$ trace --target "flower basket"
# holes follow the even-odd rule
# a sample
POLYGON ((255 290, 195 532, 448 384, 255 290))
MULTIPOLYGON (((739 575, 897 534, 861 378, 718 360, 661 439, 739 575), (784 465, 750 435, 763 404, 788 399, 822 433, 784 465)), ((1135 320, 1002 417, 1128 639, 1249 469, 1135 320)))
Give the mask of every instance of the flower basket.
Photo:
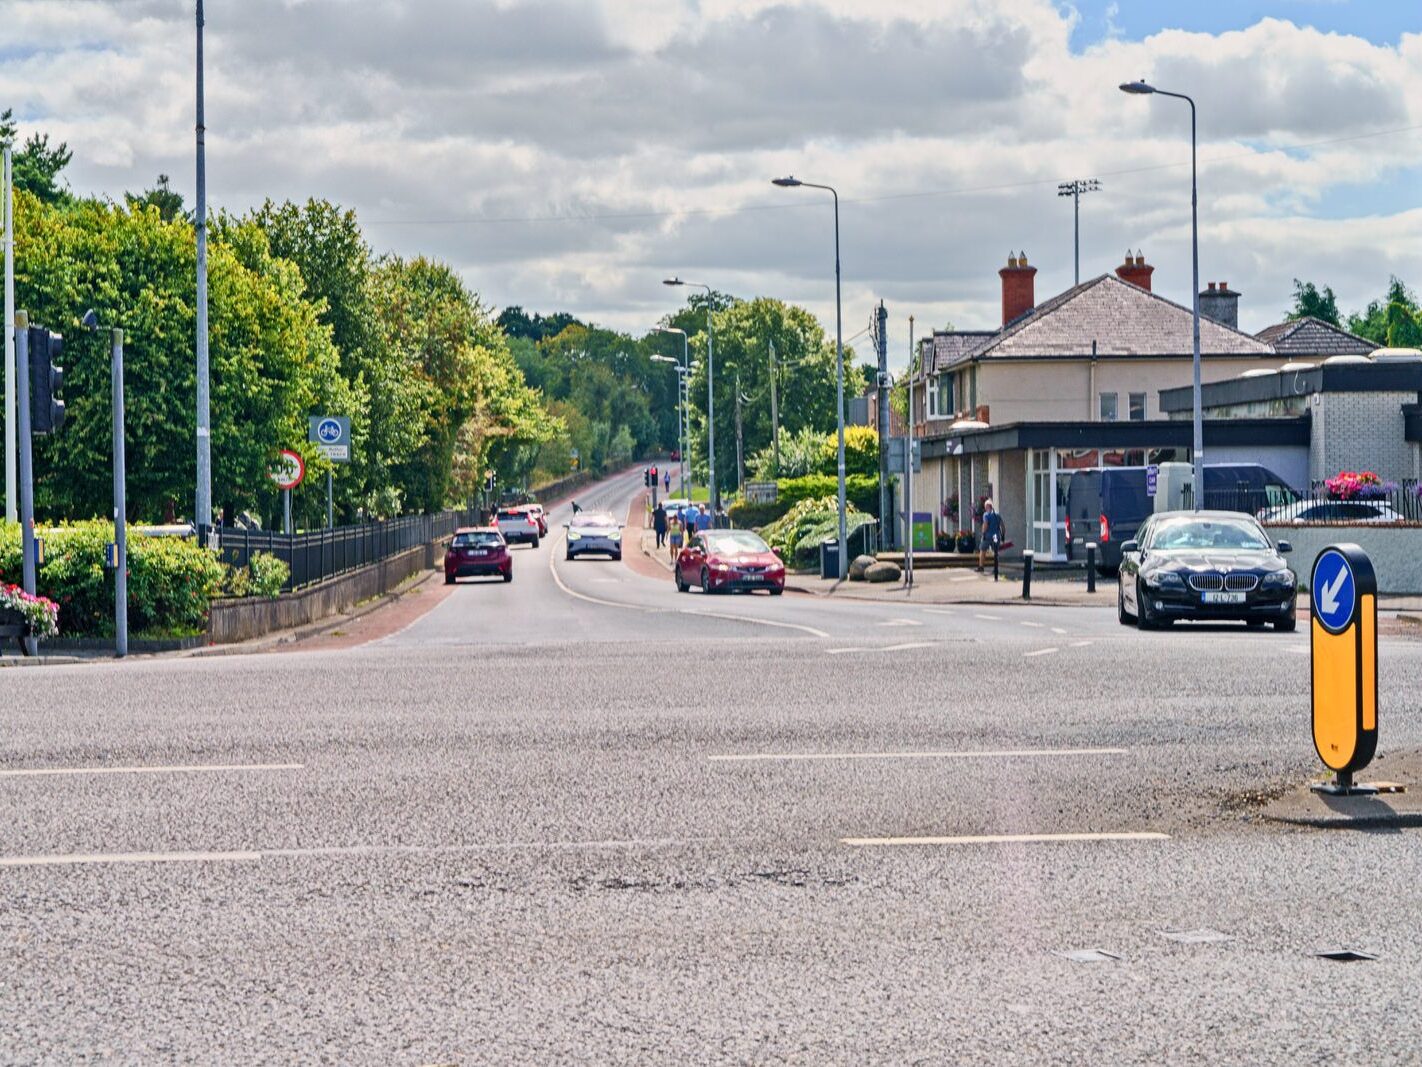
POLYGON ((1399 490, 1396 483, 1383 481, 1375 472, 1365 471, 1363 472, 1341 472, 1333 478, 1327 479, 1324 484, 1330 499, 1342 501, 1386 499, 1399 490))
POLYGON ((32 596, 17 586, 0 584, 0 637, 52 637, 58 633, 58 607, 54 602, 44 597, 32 596))
POLYGON ((976 539, 972 533, 964 531, 959 531, 956 535, 956 550, 960 553, 971 553, 976 551, 976 539))

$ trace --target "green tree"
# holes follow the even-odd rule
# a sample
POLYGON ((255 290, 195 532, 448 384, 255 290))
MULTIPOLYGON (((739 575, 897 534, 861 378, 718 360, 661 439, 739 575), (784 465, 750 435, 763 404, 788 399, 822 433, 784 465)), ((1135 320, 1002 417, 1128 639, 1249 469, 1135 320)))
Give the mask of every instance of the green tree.
POLYGON ((1416 298, 1400 279, 1394 276, 1390 280, 1388 291, 1383 300, 1370 302, 1364 311, 1350 315, 1347 327, 1350 332, 1383 346, 1400 347, 1419 347, 1422 343, 1422 323, 1416 298))
POLYGON ((1286 320, 1291 321, 1311 316, 1335 326, 1340 326, 1340 317, 1334 292, 1330 287, 1317 288, 1313 282, 1304 282, 1295 277, 1294 282, 1294 300, 1292 308, 1286 315, 1286 320))
MULTIPOLYGON (((60 185, 59 176, 72 160, 72 153, 64 141, 51 148, 48 134, 33 133, 25 141, 22 147, 12 155, 12 179, 15 190, 26 192, 49 204, 61 204, 71 199, 68 187, 60 185)), ((6 108, 0 115, 0 144, 14 144, 18 130, 12 116, 12 109, 6 108)))
POLYGON ((164 222, 172 222, 180 218, 185 218, 192 222, 192 214, 185 211, 183 197, 171 189, 169 175, 160 174, 154 186, 140 194, 126 193, 125 199, 130 208, 151 206, 157 209, 164 222))

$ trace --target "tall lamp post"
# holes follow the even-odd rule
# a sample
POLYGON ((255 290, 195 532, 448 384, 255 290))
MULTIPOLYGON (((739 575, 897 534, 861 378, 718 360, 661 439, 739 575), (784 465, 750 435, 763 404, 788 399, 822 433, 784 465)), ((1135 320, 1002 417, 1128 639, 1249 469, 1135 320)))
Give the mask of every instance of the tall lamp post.
POLYGON ((1196 104, 1188 95, 1161 90, 1141 80, 1120 84, 1120 90, 1129 94, 1140 95, 1156 94, 1183 100, 1189 104, 1191 117, 1192 187, 1191 203, 1192 213, 1193 343, 1193 510, 1202 510, 1204 495, 1203 460, 1204 455, 1202 417, 1200 332, 1200 289, 1198 259, 1198 205, 1196 147, 1196 104))
MULTIPOLYGON (((682 367, 679 361, 672 357, 656 354, 649 357, 652 362, 671 365, 674 369, 677 380, 677 388, 678 402, 677 406, 678 420, 678 453, 684 457, 683 447, 684 429, 684 409, 682 401, 682 367)), ((681 463, 678 463, 678 474, 682 485, 685 481, 681 463)))
POLYGON ((196 248, 196 483, 194 524, 200 544, 212 520, 210 400, 209 368, 207 244, 203 40, 204 17, 202 0, 196 0, 196 203, 195 216, 196 248))
POLYGON ((663 284, 670 286, 686 286, 705 289, 708 298, 707 307, 707 330, 708 334, 707 355, 708 380, 707 384, 708 450, 708 496, 711 510, 714 515, 718 510, 718 501, 714 437, 714 340, 712 290, 709 285, 685 281, 675 276, 664 280, 663 284))
POLYGON ((789 176, 772 180, 772 184, 786 188, 804 187, 824 190, 832 193, 834 208, 837 362, 837 419, 838 437, 837 441, 838 515, 838 576, 841 581, 847 579, 848 565, 845 444, 844 398, 844 371, 842 325, 841 274, 839 228, 839 204, 837 191, 831 186, 807 182, 789 176))
POLYGON ((683 487, 687 484, 688 461, 686 455, 689 450, 689 420, 683 397, 683 391, 686 385, 685 377, 689 372, 690 363, 689 354, 689 341, 686 331, 679 328, 656 326, 654 332, 677 335, 682 338, 683 354, 679 376, 679 384, 678 395, 681 406, 682 427, 678 447, 683 457, 679 467, 679 475, 683 487), (683 438, 688 448, 682 448, 683 438))
POLYGON ((1074 244, 1075 284, 1080 285, 1079 199, 1081 194, 1098 191, 1102 188, 1099 180, 1093 178, 1074 180, 1058 184, 1058 197, 1072 197, 1074 204, 1074 244))

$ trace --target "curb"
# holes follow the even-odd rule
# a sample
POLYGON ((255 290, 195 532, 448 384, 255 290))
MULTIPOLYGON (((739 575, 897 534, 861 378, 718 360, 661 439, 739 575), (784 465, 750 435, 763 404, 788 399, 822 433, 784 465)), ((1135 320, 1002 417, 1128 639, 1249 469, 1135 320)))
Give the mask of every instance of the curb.
POLYGON ((0 656, 0 669, 12 668, 69 665, 96 662, 113 659, 113 656, 102 657, 46 656, 27 657, 23 656, 0 656))
MULTIPOLYGON (((1065 600, 1058 598, 1034 596, 1030 601, 1018 598, 980 598, 932 599, 927 597, 914 599, 915 603, 936 606, 962 605, 966 606, 1073 607, 1111 607, 1105 599, 1099 603, 1092 601, 1065 600)), ((896 604, 904 601, 888 597, 865 596, 850 592, 823 591, 787 584, 786 591, 825 599, 850 599, 862 602, 896 604)))

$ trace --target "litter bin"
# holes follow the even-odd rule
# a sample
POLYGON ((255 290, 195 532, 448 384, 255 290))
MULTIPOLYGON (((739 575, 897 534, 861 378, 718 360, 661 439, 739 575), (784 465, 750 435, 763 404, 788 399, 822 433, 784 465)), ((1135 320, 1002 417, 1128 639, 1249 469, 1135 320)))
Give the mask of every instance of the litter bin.
POLYGON ((840 550, 838 538, 825 538, 820 545, 820 577, 838 579, 840 572, 840 550))

